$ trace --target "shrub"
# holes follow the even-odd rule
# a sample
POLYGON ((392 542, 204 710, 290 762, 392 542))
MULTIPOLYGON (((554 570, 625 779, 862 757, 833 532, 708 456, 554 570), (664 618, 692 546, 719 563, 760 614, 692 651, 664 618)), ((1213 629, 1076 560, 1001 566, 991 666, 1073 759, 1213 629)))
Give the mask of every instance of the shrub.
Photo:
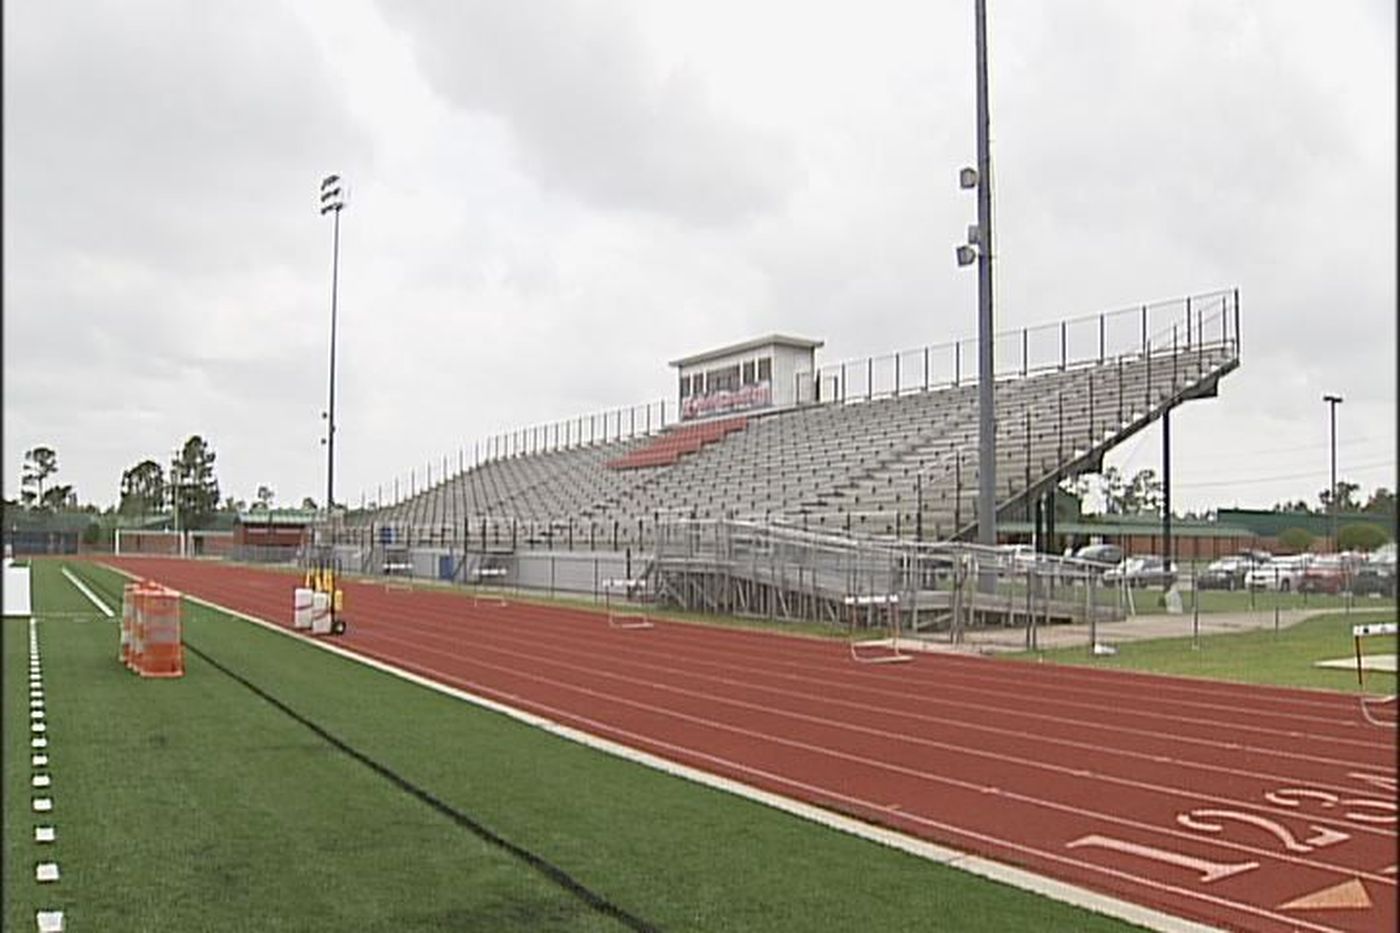
POLYGON ((1305 529, 1294 527, 1287 529, 1280 534, 1278 539, 1281 546, 1290 552, 1299 553, 1307 552, 1315 537, 1305 529))
POLYGON ((1338 545, 1341 550, 1362 551, 1372 551, 1389 541, 1390 537, 1381 526, 1368 522, 1354 522, 1342 526, 1338 532, 1338 545))

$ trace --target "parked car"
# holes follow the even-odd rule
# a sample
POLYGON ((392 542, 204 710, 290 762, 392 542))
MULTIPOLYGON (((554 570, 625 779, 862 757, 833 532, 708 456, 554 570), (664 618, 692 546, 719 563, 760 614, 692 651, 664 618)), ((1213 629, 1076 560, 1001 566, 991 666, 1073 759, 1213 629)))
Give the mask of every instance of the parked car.
POLYGON ((1254 565, 1240 555, 1218 559, 1210 562, 1204 570, 1196 576, 1195 583, 1196 587, 1203 590, 1214 589, 1233 591, 1244 587, 1246 574, 1254 565))
POLYGON ((1304 569, 1297 586, 1298 592, 1315 593, 1339 594, 1348 588, 1350 574, 1345 563, 1338 557, 1328 557, 1311 560, 1304 569))
POLYGON ((1267 563, 1250 569, 1246 575, 1245 582, 1247 589, 1286 592, 1297 592, 1309 560, 1307 554, 1298 556, 1277 558, 1267 563))
POLYGON ((1074 552, 1073 558, 1110 567, 1120 564, 1124 558, 1123 550, 1117 545, 1104 543, 1083 546, 1074 552))
POLYGON ((1168 589, 1175 584, 1177 576, 1175 564, 1167 562, 1164 558, 1153 555, 1142 555, 1125 558, 1121 563, 1105 572, 1103 581, 1109 585, 1125 584, 1132 587, 1160 586, 1168 589))
POLYGON ((1395 597, 1397 592, 1396 583, 1396 571, 1394 563, 1372 560, 1360 566, 1351 580, 1351 592, 1357 596, 1377 595, 1391 597, 1395 597))

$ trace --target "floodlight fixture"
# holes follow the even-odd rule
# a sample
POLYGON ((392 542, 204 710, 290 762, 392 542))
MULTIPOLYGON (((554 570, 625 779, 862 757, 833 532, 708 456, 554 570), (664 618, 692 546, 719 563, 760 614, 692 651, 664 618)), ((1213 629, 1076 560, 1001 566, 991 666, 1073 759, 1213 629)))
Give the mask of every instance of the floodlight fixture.
POLYGON ((345 206, 346 187, 337 173, 325 177, 322 181, 320 188, 320 211, 322 215, 334 211, 338 213, 345 206))
POLYGON ((971 167, 963 167, 959 172, 959 184, 960 188, 965 190, 977 188, 978 180, 978 173, 976 169, 971 167))
POLYGON ((957 263, 959 267, 963 267, 974 264, 977 259, 977 251, 974 247, 967 245, 961 245, 956 248, 957 263))

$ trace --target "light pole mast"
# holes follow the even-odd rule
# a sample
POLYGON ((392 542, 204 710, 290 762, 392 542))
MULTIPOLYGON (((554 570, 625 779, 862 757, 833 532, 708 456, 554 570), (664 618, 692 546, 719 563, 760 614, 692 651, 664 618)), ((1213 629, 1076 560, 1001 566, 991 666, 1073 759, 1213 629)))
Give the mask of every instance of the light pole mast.
POLYGON ((982 545, 995 545, 997 539, 995 505, 996 468, 992 268, 991 167, 990 163, 988 77, 985 0, 975 0, 976 33, 976 78, 978 185, 977 191, 978 253, 979 429, 978 539, 982 545))
POLYGON ((326 414, 327 431, 323 441, 327 447, 327 471, 326 516, 328 527, 333 513, 335 423, 335 377, 338 269, 339 217, 344 205, 343 186, 339 175, 332 174, 322 180, 320 196, 320 211, 322 215, 332 213, 334 217, 330 341, 328 406, 326 414))
POLYGON ((1341 396, 1328 394, 1323 397, 1324 402, 1329 405, 1330 423, 1330 493, 1329 497, 1330 529, 1332 548, 1334 552, 1339 551, 1337 520, 1338 504, 1338 490, 1336 474, 1336 407, 1344 400, 1341 396))
POLYGON ((966 266, 976 262, 978 269, 978 412, 979 432, 977 523, 979 544, 996 545, 996 468, 993 299, 990 134, 985 0, 975 0, 977 167, 960 169, 959 182, 962 189, 977 189, 977 223, 968 229, 967 243, 956 248, 958 266, 966 266))

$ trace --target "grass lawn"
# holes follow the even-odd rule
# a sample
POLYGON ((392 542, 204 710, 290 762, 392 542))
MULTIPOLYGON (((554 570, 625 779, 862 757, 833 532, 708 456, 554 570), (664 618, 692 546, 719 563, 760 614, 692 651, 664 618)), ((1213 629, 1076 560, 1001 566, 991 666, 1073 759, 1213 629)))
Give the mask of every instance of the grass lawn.
MULTIPOLYGON (((1349 604, 1352 612, 1371 612, 1394 606, 1394 600, 1381 597, 1336 595, 1312 593, 1286 593, 1259 591, 1251 593, 1247 591, 1201 590, 1196 595, 1201 613, 1260 611, 1271 611, 1276 607, 1283 609, 1345 610, 1349 604)), ((1162 592, 1158 590, 1136 590, 1133 595, 1135 608, 1139 614, 1165 613, 1166 609, 1162 592)), ((1189 590, 1180 593, 1185 611, 1191 612, 1193 595, 1189 590)))
MULTIPOLYGON (((60 862, 62 881, 41 887, 32 878, 40 847, 32 841, 26 720, 26 623, 4 622, 4 928, 33 930, 35 909, 64 908, 69 930, 587 930, 622 926, 499 847, 489 844, 332 745, 190 651, 182 680, 142 681, 116 662, 117 625, 80 615, 94 608, 60 573, 57 561, 34 561, 34 592, 44 669, 58 840, 43 853, 60 862)), ((189 602, 184 609, 185 640, 349 745, 514 843, 547 860, 647 924, 668 930, 1033 929, 1122 930, 1128 925, 918 859, 583 747, 189 602)), ((120 605, 120 577, 77 562, 71 565, 114 609, 120 605)))
MULTIPOLYGON (((1050 662, 1120 668, 1252 683, 1358 692, 1355 670, 1316 668, 1313 662, 1354 656, 1352 624, 1397 620, 1395 608, 1384 610, 1323 613, 1280 631, 1264 630, 1202 636, 1194 649, 1190 636, 1120 643, 1117 655, 1091 657, 1083 646, 1007 655, 1019 659, 1041 659, 1050 662)), ((1396 675, 1372 671, 1365 675, 1365 692, 1395 694, 1396 675)), ((1363 650, 1374 654, 1396 653, 1396 638, 1367 638, 1363 650)))

